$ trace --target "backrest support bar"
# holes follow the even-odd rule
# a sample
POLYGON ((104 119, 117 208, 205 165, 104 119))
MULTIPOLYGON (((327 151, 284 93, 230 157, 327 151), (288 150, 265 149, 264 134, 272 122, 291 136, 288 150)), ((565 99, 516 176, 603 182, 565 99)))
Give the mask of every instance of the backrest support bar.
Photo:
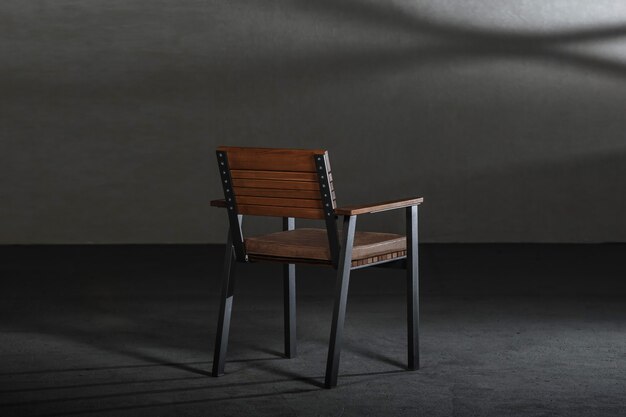
POLYGON ((335 211, 336 202, 329 160, 327 151, 324 154, 315 154, 315 162, 321 198, 324 211, 324 218, 326 223, 329 245, 333 266, 337 268, 340 250, 339 241, 335 211))
MULTIPOLYGON (((218 165, 229 219, 230 233, 232 237, 232 244, 234 248, 237 262, 247 262, 247 256, 245 248, 241 226, 242 217, 238 214, 238 210, 233 188, 231 173, 229 166, 228 155, 224 152, 218 150, 216 153, 217 155, 218 165)), ((230 250, 228 247, 226 250, 230 250)))

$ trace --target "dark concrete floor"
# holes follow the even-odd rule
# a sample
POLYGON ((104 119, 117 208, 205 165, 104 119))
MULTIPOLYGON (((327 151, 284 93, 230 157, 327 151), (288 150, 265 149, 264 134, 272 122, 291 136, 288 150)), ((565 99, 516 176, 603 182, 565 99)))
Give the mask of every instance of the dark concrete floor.
POLYGON ((0 416, 118 415, 123 416, 296 416, 626 416, 626 270, 625 245, 425 245, 422 250, 422 369, 414 372, 405 371, 405 319, 402 272, 387 269, 355 271, 349 296, 345 343, 337 389, 321 389, 331 317, 333 271, 314 267, 300 267, 298 283, 298 358, 282 359, 282 312, 280 267, 276 265, 243 265, 239 271, 226 375, 218 379, 206 375, 211 367, 221 251, 220 247, 4 247, 0 253, 0 416))

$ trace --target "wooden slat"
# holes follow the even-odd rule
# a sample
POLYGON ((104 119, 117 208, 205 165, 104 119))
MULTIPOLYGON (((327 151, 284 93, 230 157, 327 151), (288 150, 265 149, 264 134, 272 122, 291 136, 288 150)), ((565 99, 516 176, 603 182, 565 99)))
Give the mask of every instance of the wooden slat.
POLYGON ((409 198, 405 199, 402 199, 370 204, 348 206, 339 208, 336 209, 336 215, 356 215, 368 213, 374 213, 389 210, 408 207, 414 205, 418 205, 423 202, 423 198, 409 198))
MULTIPOLYGON (((260 255, 250 254, 248 258, 252 261, 263 261, 285 263, 292 263, 316 265, 327 266, 332 266, 331 261, 313 259, 280 257, 260 255)), ((351 267, 356 268, 365 267, 371 265, 378 264, 395 260, 401 259, 406 257, 406 251, 398 251, 387 254, 358 260, 351 261, 351 267)))
POLYGON ((319 190, 319 184, 316 182, 292 181, 263 180, 245 179, 233 179, 233 185, 236 187, 259 188, 281 189, 286 190, 319 190))
POLYGON ((316 173, 285 171, 270 171, 248 170, 231 170, 231 177, 234 179, 267 179, 271 180, 294 181, 316 182, 318 181, 316 173))
MULTIPOLYGON (((250 215, 309 218, 310 219, 324 219, 323 206, 315 163, 316 157, 322 155, 327 160, 329 155, 323 150, 310 150, 232 147, 219 147, 217 151, 226 153, 232 184, 232 191, 235 196, 238 214, 250 215)), ((329 191, 334 198, 334 189, 330 172, 326 172, 331 183, 329 191)))
POLYGON ((284 190, 278 189, 256 188, 234 187, 235 196, 245 196, 268 197, 272 197, 296 199, 320 199, 320 193, 316 190, 284 190))
POLYGON ((403 251, 398 251, 392 252, 382 255, 374 256, 362 259, 352 261, 351 265, 353 268, 357 267, 361 267, 393 260, 399 258, 406 257, 406 250, 401 250, 403 251))
POLYGON ((261 255, 249 254, 249 261, 262 261, 284 263, 293 263, 313 265, 324 266, 332 266, 332 261, 314 259, 298 258, 290 258, 270 256, 261 255))
POLYGON ((315 172, 314 155, 325 154, 325 150, 308 150, 286 149, 257 148, 227 147, 221 146, 217 151, 227 152, 228 162, 231 170, 255 170, 278 171, 315 172))
POLYGON ((324 211, 320 209, 308 208, 285 207, 271 206, 250 205, 238 204, 238 210, 239 214, 264 216, 287 217, 291 217, 311 219, 324 219, 324 211))
POLYGON ((264 197, 242 196, 236 196, 236 201, 238 205, 252 205, 273 206, 290 207, 313 208, 317 208, 322 209, 322 201, 319 199, 304 199, 282 198, 264 197))

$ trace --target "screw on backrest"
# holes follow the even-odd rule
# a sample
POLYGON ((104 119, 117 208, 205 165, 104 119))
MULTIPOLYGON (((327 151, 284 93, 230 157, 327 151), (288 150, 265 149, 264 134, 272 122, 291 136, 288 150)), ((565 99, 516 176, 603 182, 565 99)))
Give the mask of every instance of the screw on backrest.
POLYGON ((335 213, 335 207, 334 192, 331 181, 331 176, 327 159, 327 154, 316 154, 314 157, 318 179, 320 187, 320 193, 324 210, 324 218, 328 235, 329 247, 333 266, 337 268, 340 248, 338 237, 337 220, 335 213))
POLYGON ((216 154, 217 154, 218 165, 226 203, 232 240, 235 251, 235 257, 238 262, 247 262, 248 258, 246 252, 243 240, 243 236, 241 228, 241 224, 242 216, 238 214, 236 201, 233 190, 232 181, 228 161, 227 152, 217 150, 216 154))

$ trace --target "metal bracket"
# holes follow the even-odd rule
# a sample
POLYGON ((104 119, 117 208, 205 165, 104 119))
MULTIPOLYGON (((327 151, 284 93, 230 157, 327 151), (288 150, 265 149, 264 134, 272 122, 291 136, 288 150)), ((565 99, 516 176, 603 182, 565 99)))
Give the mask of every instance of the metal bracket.
POLYGON ((245 249, 241 227, 241 220, 242 216, 238 214, 237 206, 232 184, 232 180, 226 152, 218 150, 216 153, 220 172, 220 176, 224 192, 225 199, 227 206, 227 210, 228 214, 233 245, 235 250, 235 257, 238 262, 247 262, 248 258, 245 249))
POLYGON ((324 211, 324 218, 326 225, 331 256, 333 267, 337 268, 339 257, 340 248, 338 235, 337 222, 337 218, 335 212, 335 206, 333 198, 333 191, 330 185, 330 175, 326 158, 326 154, 315 154, 314 159, 319 185, 321 198, 324 211))

